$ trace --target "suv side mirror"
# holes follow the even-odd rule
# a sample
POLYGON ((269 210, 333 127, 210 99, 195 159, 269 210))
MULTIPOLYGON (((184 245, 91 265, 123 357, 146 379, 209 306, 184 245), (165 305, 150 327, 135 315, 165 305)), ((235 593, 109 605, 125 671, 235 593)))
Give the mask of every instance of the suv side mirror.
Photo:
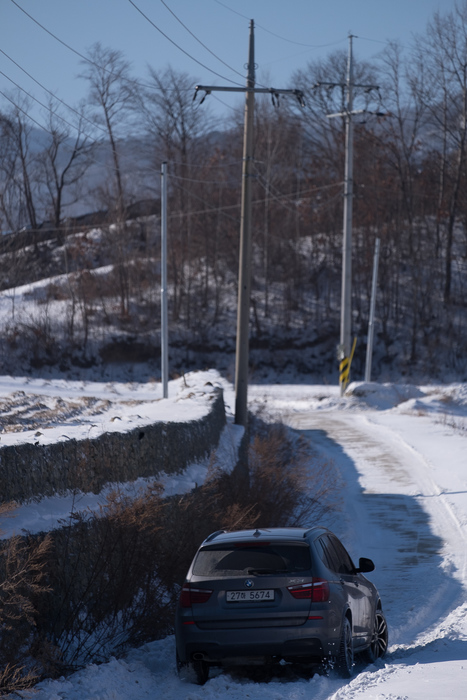
POLYGON ((357 570, 358 573, 367 573, 372 571, 376 568, 372 560, 368 558, 363 557, 359 559, 359 567, 357 570))

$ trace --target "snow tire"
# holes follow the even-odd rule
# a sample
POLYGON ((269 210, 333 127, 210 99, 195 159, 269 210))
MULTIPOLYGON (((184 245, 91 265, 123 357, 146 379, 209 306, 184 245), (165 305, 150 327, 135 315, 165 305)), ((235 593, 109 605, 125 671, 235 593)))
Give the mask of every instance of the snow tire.
POLYGON ((365 660, 369 663, 374 663, 378 658, 382 658, 386 653, 388 645, 388 629, 386 620, 382 610, 376 610, 372 639, 371 644, 363 653, 365 660))

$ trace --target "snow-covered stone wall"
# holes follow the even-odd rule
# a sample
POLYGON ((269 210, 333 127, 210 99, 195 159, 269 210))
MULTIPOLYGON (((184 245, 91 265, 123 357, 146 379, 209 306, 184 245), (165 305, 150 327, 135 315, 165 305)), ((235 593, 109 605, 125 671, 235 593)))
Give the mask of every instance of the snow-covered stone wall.
POLYGON ((19 502, 76 489, 96 493, 107 483, 131 481, 141 477, 151 477, 161 472, 180 473, 189 463, 204 458, 217 445, 226 421, 223 390, 213 387, 212 398, 207 414, 195 420, 180 422, 158 422, 125 432, 106 432, 98 437, 81 440, 74 439, 48 444, 30 444, 6 445, 0 448, 0 502, 13 500, 19 502))

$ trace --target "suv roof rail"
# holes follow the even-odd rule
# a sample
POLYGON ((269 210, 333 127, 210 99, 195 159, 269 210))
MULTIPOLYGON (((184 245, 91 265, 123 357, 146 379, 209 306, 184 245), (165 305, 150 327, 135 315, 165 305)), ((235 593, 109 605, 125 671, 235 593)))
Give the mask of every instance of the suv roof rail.
POLYGON ((221 534, 223 534, 227 532, 227 530, 221 529, 210 534, 204 541, 205 542, 209 542, 213 540, 216 537, 221 534))
POLYGON ((307 529, 303 534, 303 538, 305 538, 312 532, 318 530, 326 530, 328 529, 322 526, 312 526, 312 527, 307 529))

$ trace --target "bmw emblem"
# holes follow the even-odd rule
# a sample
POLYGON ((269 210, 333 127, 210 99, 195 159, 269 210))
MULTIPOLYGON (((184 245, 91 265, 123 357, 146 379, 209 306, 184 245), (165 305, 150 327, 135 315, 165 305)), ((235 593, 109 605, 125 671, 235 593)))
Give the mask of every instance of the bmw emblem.
POLYGON ((253 581, 250 579, 246 579, 244 583, 245 587, 249 589, 251 589, 254 585, 253 581))

